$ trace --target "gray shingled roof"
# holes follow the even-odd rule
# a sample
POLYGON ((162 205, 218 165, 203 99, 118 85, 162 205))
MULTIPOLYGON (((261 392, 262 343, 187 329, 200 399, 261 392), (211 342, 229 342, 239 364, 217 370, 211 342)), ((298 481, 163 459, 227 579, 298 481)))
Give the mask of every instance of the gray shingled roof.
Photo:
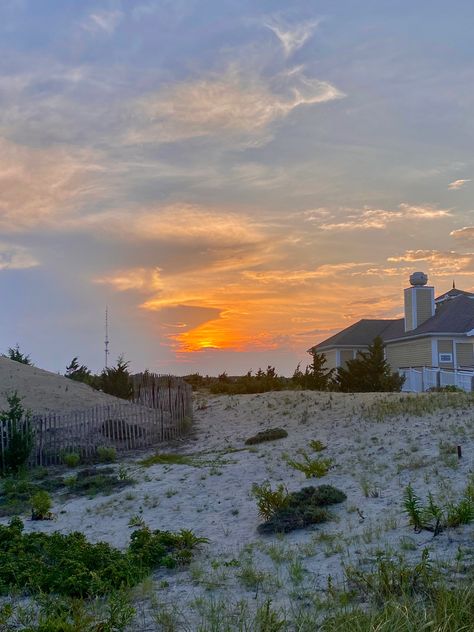
POLYGON ((390 337, 385 337, 385 340, 391 340, 425 334, 433 334, 454 333, 463 334, 474 329, 474 299, 464 295, 458 295, 455 300, 448 300, 438 305, 435 315, 427 320, 414 330, 402 333, 401 335, 390 335, 390 337))
POLYGON ((385 319, 363 319, 357 322, 327 339, 312 347, 309 351, 318 350, 328 347, 349 346, 367 346, 372 343, 375 337, 379 336, 385 341, 388 337, 392 338, 400 336, 404 331, 404 318, 391 320, 385 319))
POLYGON ((454 288, 450 289, 450 290, 439 296, 435 299, 435 302, 442 302, 448 299, 457 298, 455 297, 461 296, 474 297, 474 293, 461 290, 454 288))

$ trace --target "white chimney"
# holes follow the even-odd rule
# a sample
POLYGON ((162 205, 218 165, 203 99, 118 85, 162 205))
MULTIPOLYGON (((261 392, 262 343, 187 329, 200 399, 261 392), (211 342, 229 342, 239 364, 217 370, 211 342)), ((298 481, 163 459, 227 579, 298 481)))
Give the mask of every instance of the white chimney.
POLYGON ((404 289, 404 296, 405 318, 405 331, 407 332, 415 329, 435 314, 434 287, 427 286, 428 278, 426 274, 422 272, 415 272, 410 277, 410 281, 411 287, 404 289))

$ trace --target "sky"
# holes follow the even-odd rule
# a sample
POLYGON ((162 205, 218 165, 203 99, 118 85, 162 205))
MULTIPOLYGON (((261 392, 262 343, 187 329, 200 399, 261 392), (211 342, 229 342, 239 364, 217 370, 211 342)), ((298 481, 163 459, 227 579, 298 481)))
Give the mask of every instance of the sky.
POLYGON ((123 353, 133 371, 148 369, 162 373, 238 374, 270 365, 286 376, 310 361, 306 349, 361 318, 394 318, 403 314, 403 291, 413 270, 425 270, 438 295, 452 286, 474 290, 474 82, 473 3, 467 1, 292 0, 0 0, 0 353, 18 343, 39 367, 62 372, 74 355, 96 372, 104 366, 104 313, 108 305, 111 364, 123 353))

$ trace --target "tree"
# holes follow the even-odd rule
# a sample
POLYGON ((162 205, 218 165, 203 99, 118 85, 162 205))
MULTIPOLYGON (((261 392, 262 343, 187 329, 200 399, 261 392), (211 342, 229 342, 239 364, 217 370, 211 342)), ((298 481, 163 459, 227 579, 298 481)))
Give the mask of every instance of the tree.
POLYGON ((305 389, 314 390, 328 390, 335 369, 329 369, 326 367, 327 359, 324 353, 319 353, 315 352, 313 355, 313 363, 307 366, 304 373, 300 369, 300 365, 297 366, 292 378, 293 382, 305 389))
POLYGON ((3 454, 3 458, 0 457, 0 469, 5 473, 16 473, 25 465, 32 450, 34 437, 31 425, 31 415, 29 411, 25 411, 21 403, 21 400, 16 391, 7 396, 8 408, 0 412, 0 430, 4 442, 6 446, 3 454))
POLYGON ((385 359, 383 341, 378 335, 369 347, 367 352, 359 352, 358 357, 347 361, 345 368, 339 367, 337 371, 336 383, 341 391, 346 392, 379 392, 400 391, 403 385, 405 378, 397 372, 392 372, 390 366, 385 359))
POLYGON ((28 365, 33 366, 32 362, 29 355, 23 354, 20 350, 18 342, 14 347, 9 347, 7 354, 3 355, 13 361, 28 365))
POLYGON ((104 369, 100 377, 101 388, 106 393, 125 399, 131 399, 134 394, 134 390, 129 371, 128 370, 129 362, 125 361, 123 356, 119 356, 116 367, 104 369))
POLYGON ((84 365, 79 365, 78 357, 74 357, 71 362, 66 368, 65 377, 77 381, 89 384, 91 384, 93 377, 90 370, 84 365))

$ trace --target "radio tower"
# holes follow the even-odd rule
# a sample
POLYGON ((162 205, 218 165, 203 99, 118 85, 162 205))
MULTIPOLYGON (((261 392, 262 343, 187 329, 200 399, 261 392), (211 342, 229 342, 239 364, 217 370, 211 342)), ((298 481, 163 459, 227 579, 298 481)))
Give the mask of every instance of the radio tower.
POLYGON ((108 327, 108 306, 106 306, 105 315, 105 369, 109 368, 108 367, 109 346, 108 327))

